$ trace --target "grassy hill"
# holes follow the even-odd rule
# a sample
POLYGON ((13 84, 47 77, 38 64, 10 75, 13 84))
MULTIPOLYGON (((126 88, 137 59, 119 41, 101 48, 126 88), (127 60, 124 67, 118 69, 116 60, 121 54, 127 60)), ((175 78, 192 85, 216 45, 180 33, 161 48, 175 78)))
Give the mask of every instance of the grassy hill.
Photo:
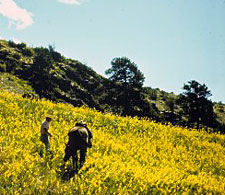
POLYGON ((89 67, 75 60, 67 59, 58 52, 44 48, 33 48, 27 47, 25 43, 17 44, 11 41, 0 40, 0 72, 7 72, 23 80, 29 81, 30 84, 37 94, 41 97, 53 100, 59 102, 67 102, 77 106, 86 105, 101 110, 105 107, 101 103, 101 101, 104 97, 107 85, 109 84, 108 80, 97 74, 89 67), (49 63, 50 67, 44 67, 45 63, 49 63), (39 59, 39 61, 35 64, 35 59, 39 59), (46 75, 47 73, 47 77, 43 77, 46 75))
MULTIPOLYGON (((17 44, 11 41, 0 40, 0 73, 0 78, 1 80, 0 89, 5 89, 29 96, 29 94, 36 94, 41 98, 45 98, 57 102, 69 103, 75 106, 85 106, 96 109, 103 112, 111 112, 117 114, 123 113, 124 109, 122 106, 117 104, 114 94, 119 94, 121 91, 121 85, 117 83, 114 83, 100 75, 99 75, 89 67, 76 60, 68 59, 63 56, 51 47, 47 48, 30 48, 24 43, 17 44)), ((181 108, 177 102, 178 96, 172 93, 168 93, 159 89, 153 89, 150 87, 144 87, 135 95, 139 97, 138 101, 129 102, 132 109, 131 115, 143 116, 163 122, 171 122, 180 125, 186 125, 186 119, 181 112, 181 108), (171 111, 171 104, 174 108, 173 114, 171 111)), ((216 130, 219 131, 225 132, 225 105, 221 103, 214 103, 214 111, 216 115, 217 125, 216 130)))
MULTIPOLYGON (((189 130, 171 125, 163 125, 150 120, 127 117, 122 117, 110 114, 103 114, 95 110, 83 107, 78 108, 73 106, 60 103, 56 104, 49 101, 27 99, 15 94, 4 92, 0 92, 0 146, 1 150, 0 155, 0 194, 183 194, 224 194, 225 184, 225 136, 214 133, 210 134, 204 131, 189 130), (65 144, 67 141, 67 132, 75 123, 81 119, 86 121, 94 135, 93 144, 93 148, 88 151, 87 160, 84 167, 80 171, 78 175, 68 181, 63 181, 61 177, 61 173, 59 168, 64 154, 65 144), (49 159, 48 157, 40 158, 39 153, 42 147, 43 147, 39 139, 40 125, 44 118, 48 114, 52 114, 54 118, 50 125, 50 132, 54 135, 50 142, 52 151, 54 155, 53 159, 49 159)), ((67 162, 67 167, 71 166, 71 162, 67 162)))
POLYGON ((5 91, 11 92, 22 95, 27 94, 33 94, 34 96, 38 96, 37 95, 34 90, 31 86, 29 82, 23 80, 13 75, 6 73, 0 73, 0 90, 5 91))

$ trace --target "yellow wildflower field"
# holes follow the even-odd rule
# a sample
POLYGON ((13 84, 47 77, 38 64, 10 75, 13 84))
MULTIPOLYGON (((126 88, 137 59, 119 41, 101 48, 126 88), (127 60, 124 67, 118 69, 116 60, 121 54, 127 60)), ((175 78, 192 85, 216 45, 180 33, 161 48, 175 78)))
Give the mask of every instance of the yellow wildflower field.
MULTIPOLYGON (((49 101, 24 99, 18 95, 0 91, 0 194, 194 194, 225 194, 225 136, 201 131, 191 130, 170 125, 163 125, 150 120, 104 114, 85 107, 75 108, 70 105, 60 103, 56 104, 49 101), (64 154, 65 144, 68 138, 67 134, 77 121, 83 119, 93 132, 93 147, 88 150, 86 162, 78 174, 66 181, 62 179, 60 167, 64 154), (50 133, 54 135, 50 140, 50 146, 53 153, 53 159, 46 155, 41 158, 39 154, 43 147, 40 138, 40 125, 47 114, 51 114, 54 118, 50 125, 50 133)), ((71 160, 66 166, 71 167, 71 160)))

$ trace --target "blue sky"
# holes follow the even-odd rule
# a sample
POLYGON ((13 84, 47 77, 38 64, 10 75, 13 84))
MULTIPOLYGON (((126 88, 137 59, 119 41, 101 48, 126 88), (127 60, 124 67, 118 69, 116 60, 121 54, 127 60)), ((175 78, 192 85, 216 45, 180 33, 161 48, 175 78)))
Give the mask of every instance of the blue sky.
POLYGON ((17 42, 24 42, 33 47, 42 46, 54 45, 55 49, 67 57, 81 61, 103 76, 106 69, 110 67, 110 63, 113 58, 125 56, 137 64, 138 68, 145 74, 145 86, 149 86, 178 94, 182 92, 183 84, 194 79, 201 83, 205 83, 211 91, 213 101, 220 101, 225 102, 225 0, 107 0, 34 0, 30 1, 26 0, 0 0, 0 38, 17 42))

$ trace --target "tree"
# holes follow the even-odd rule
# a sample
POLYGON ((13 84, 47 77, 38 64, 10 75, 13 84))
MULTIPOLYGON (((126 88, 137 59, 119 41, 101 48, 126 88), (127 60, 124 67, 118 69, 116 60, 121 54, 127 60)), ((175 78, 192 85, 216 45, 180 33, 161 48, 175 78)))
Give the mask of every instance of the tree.
POLYGON ((122 115, 132 115, 132 116, 137 114, 140 113, 140 106, 144 105, 143 104, 143 99, 141 93, 143 83, 145 78, 144 77, 143 73, 141 73, 140 69, 139 71, 136 64, 130 61, 131 60, 125 57, 121 57, 123 58, 114 58, 111 62, 112 67, 107 70, 106 71, 106 75, 110 75, 109 80, 114 81, 112 82, 117 83, 116 88, 115 90, 110 90, 115 92, 109 94, 109 96, 111 100, 115 100, 114 102, 116 107, 122 107, 122 115))
POLYGON ((174 97, 168 97, 165 102, 166 107, 167 107, 170 112, 174 113, 175 105, 175 101, 176 101, 174 97))
POLYGON ((49 52, 51 55, 54 61, 59 61, 57 62, 61 61, 62 56, 61 55, 61 54, 55 51, 55 46, 49 45, 48 48, 49 52))
POLYGON ((111 80, 115 82, 120 82, 125 86, 130 86, 140 88, 143 86, 143 81, 144 83, 145 78, 143 74, 139 69, 138 71, 137 65, 133 62, 129 61, 131 60, 125 57, 121 57, 123 58, 114 58, 111 62, 112 67, 105 71, 106 75, 112 75, 108 78, 111 80))
POLYGON ((184 114, 188 117, 188 122, 193 124, 197 124, 197 129, 199 129, 200 124, 206 125, 208 126, 213 123, 214 119, 213 106, 212 102, 207 99, 212 95, 209 89, 208 88, 205 84, 201 84, 194 80, 188 82, 188 84, 184 84, 184 88, 183 86, 184 91, 180 96, 180 100, 181 106, 183 109, 184 114))
POLYGON ((174 96, 167 95, 167 99, 165 101, 166 110, 162 111, 162 114, 163 120, 169 122, 173 124, 179 124, 181 122, 181 118, 180 117, 179 112, 175 111, 176 106, 176 102, 179 100, 173 95, 174 96))
POLYGON ((30 74, 30 78, 29 79, 33 85, 34 89, 37 91, 40 96, 40 97, 44 97, 49 99, 53 99, 54 97, 54 95, 50 93, 52 93, 52 89, 56 88, 55 87, 55 84, 52 79, 50 73, 54 63, 54 61, 48 49, 44 48, 40 47, 42 48, 36 48, 34 49, 35 53, 34 61, 31 67, 29 74, 30 74))

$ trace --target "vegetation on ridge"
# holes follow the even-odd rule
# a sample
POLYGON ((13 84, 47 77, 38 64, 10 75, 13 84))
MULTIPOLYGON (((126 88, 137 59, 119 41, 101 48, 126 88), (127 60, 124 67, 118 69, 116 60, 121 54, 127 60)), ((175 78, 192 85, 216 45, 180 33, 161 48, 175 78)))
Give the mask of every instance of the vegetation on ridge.
MULTIPOLYGON (((25 43, 21 43, 17 44, 11 41, 0 40, 0 72, 6 72, 17 77, 23 82, 23 80, 27 81, 39 96, 40 98, 44 98, 58 102, 66 102, 76 106, 80 106, 85 105, 91 108, 106 112, 111 112, 125 116, 127 115, 132 116, 147 117, 162 122, 170 122, 174 124, 194 127, 198 121, 190 119, 190 114, 195 112, 185 112, 184 105, 179 102, 180 96, 165 92, 158 89, 153 89, 149 87, 143 87, 144 75, 137 69, 137 65, 125 57, 113 59, 111 63, 118 66, 121 62, 123 67, 126 67, 125 72, 130 78, 127 83, 117 79, 113 79, 113 75, 108 79, 95 73, 91 68, 75 60, 67 59, 59 53, 51 46, 48 48, 28 48, 25 43), (133 85, 132 81, 141 80, 142 85, 133 85)), ((209 127, 221 132, 225 132, 225 106, 221 103, 211 103, 207 104, 210 111, 208 114, 212 120, 205 120, 209 123, 205 123, 204 120, 200 120, 198 127, 209 127)), ((25 92, 24 96, 30 96, 29 92, 25 92)), ((211 102, 207 100, 201 102, 211 102)))

